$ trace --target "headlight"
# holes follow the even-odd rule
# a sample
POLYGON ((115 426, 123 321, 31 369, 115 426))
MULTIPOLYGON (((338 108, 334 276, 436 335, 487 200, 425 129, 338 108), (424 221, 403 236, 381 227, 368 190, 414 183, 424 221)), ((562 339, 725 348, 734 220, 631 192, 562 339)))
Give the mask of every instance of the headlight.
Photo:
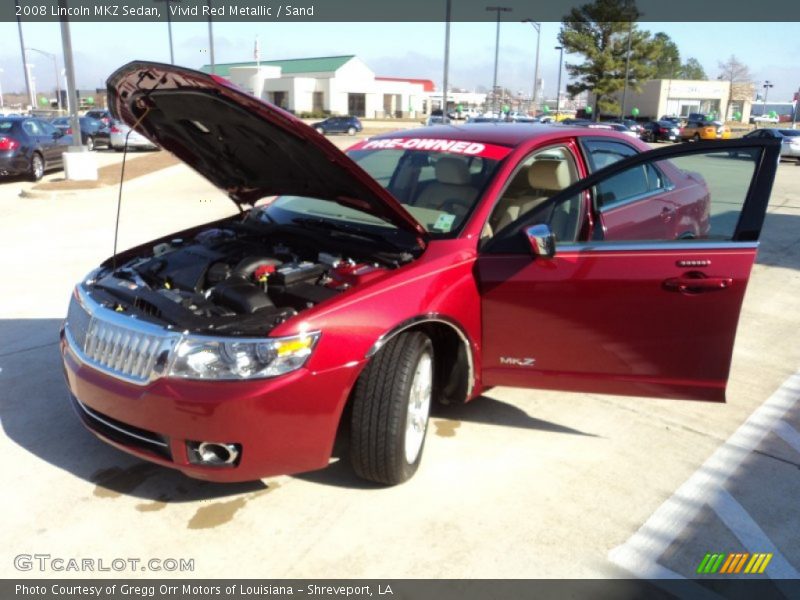
POLYGON ((255 339, 218 338, 195 336, 184 337, 176 346, 168 376, 192 379, 246 379, 275 377, 301 368, 310 356, 320 336, 319 331, 290 337, 255 339))

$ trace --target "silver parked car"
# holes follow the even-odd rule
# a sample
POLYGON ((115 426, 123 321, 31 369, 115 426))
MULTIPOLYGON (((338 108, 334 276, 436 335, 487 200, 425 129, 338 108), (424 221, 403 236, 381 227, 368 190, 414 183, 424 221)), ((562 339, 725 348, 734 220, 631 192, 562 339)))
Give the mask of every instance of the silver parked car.
POLYGON ((133 130, 127 125, 120 121, 115 121, 111 123, 110 132, 110 139, 109 148, 121 152, 125 147, 127 138, 127 145, 129 149, 142 149, 155 150, 159 147, 142 135, 133 130))
POLYGON ((780 154, 781 158, 790 158, 797 159, 800 163, 800 130, 793 129, 763 128, 754 131, 744 136, 746 138, 769 139, 779 139, 782 141, 780 154))

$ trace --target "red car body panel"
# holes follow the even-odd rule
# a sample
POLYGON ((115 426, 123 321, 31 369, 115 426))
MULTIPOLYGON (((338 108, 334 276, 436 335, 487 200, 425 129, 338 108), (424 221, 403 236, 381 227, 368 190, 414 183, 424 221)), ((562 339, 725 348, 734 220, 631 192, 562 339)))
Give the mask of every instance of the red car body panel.
POLYGON ((483 373, 485 385, 503 385, 619 394, 723 401, 739 313, 755 253, 753 247, 739 250, 684 250, 580 251, 563 248, 549 261, 533 261, 521 256, 483 256, 477 261, 482 288, 482 321, 492 325, 484 328, 483 373), (700 269, 686 264, 711 264, 705 270, 732 280, 722 292, 692 294, 668 290, 664 283, 673 278, 690 277, 700 269), (535 359, 535 371, 502 364, 502 357, 522 357, 535 359))
POLYGON ((103 415, 132 426, 160 434, 169 440, 170 460, 136 446, 119 442, 90 426, 90 430, 118 448, 161 465, 177 468, 189 476, 217 481, 247 481, 274 474, 302 472, 322 468, 328 464, 343 406, 362 364, 343 366, 323 371, 303 369, 274 380, 260 380, 213 383, 175 379, 160 379, 144 387, 120 381, 81 363, 63 340, 62 351, 69 388, 82 404, 103 415), (241 443, 244 449, 236 469, 216 468, 192 464, 188 461, 186 442, 204 440, 241 443))
MULTIPOLYGON (((686 230, 700 236, 708 231, 708 190, 694 177, 667 165, 664 171, 676 188, 653 201, 644 200, 595 215, 588 193, 584 195, 578 241, 589 242, 601 226, 609 237, 602 249, 589 243, 560 245, 552 259, 535 259, 527 254, 490 254, 479 250, 481 233, 495 205, 521 161, 534 150, 560 144, 572 152, 580 179, 590 174, 580 146, 581 137, 615 140, 644 152, 647 145, 617 132, 555 126, 488 124, 461 128, 445 126, 384 135, 387 139, 431 138, 482 143, 510 149, 458 234, 451 239, 429 239, 422 255, 398 268, 372 274, 361 283, 300 313, 269 331, 272 338, 308 331, 323 332, 312 354, 302 369, 275 378, 238 381, 202 381, 161 377, 143 385, 128 384, 82 363, 63 336, 61 346, 69 389, 86 408, 112 419, 167 438, 172 460, 115 439, 88 425, 96 434, 124 450, 195 477, 221 481, 239 481, 322 468, 328 463, 342 412, 361 371, 387 337, 421 320, 453 329, 468 349, 469 367, 466 401, 477 396, 486 386, 511 385, 536 388, 723 401, 739 312, 755 252, 755 243, 650 247, 615 247, 613 241, 646 238, 673 240, 686 230), (186 442, 204 440, 242 444, 241 462, 233 469, 190 464, 186 442), (724 281, 715 293, 697 293, 691 283, 699 279, 724 281)), ((223 81, 160 65, 160 72, 192 85, 218 84, 220 94, 230 96, 261 118, 276 122, 310 143, 311 151, 330 155, 346 172, 357 178, 366 198, 390 197, 384 213, 415 232, 419 225, 391 195, 366 175, 351 159, 343 159, 328 141, 280 110, 241 93, 223 81)), ((136 86, 131 73, 157 68, 148 63, 122 72, 120 90, 131 92, 136 86)), ((121 254, 120 261, 149 251, 152 242, 121 254)), ((117 97, 114 110, 130 120, 135 117, 117 97)), ((169 236, 189 237, 197 228, 169 236)))

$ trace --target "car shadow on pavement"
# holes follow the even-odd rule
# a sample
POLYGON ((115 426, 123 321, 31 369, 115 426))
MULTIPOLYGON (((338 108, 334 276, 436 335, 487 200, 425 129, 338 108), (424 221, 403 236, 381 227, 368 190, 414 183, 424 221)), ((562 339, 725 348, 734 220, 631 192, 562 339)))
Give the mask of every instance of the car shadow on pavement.
POLYGON ((432 417, 458 421, 534 430, 544 432, 559 433, 583 436, 598 437, 597 435, 529 416, 524 410, 513 405, 488 396, 482 395, 466 404, 451 406, 437 406, 433 409, 432 417))
POLYGON ((767 214, 765 220, 761 234, 757 260, 757 264, 795 269, 800 269, 800 215, 794 215, 772 212, 767 214))
MULTIPOLYGON (((466 404, 455 406, 432 405, 431 420, 428 427, 428 437, 439 435, 452 438, 454 426, 458 426, 462 422, 466 422, 534 430, 543 432, 595 437, 599 436, 544 420, 531 417, 521 409, 502 401, 486 396, 480 396, 466 404)), ((349 413, 343 416, 332 454, 332 463, 324 469, 312 472, 293 475, 294 478, 313 483, 338 487, 366 490, 374 489, 378 490, 387 487, 358 478, 349 464, 349 413)))
POLYGON ((0 408, 0 420, 5 437, 39 459, 95 485, 94 496, 110 498, 125 495, 166 503, 177 503, 216 498, 263 490, 267 487, 262 481, 230 484, 221 484, 191 479, 177 471, 139 460, 100 441, 85 429, 70 405, 58 348, 59 319, 6 319, 0 321, 0 408))

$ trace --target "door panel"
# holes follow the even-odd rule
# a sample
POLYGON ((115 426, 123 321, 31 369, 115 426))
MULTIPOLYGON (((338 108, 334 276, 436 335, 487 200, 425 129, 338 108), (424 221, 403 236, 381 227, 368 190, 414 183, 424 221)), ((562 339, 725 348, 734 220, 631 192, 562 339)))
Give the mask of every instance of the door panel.
POLYGON ((723 401, 738 317, 756 250, 753 243, 730 249, 703 247, 690 251, 686 248, 595 250, 559 248, 553 260, 533 260, 526 256, 486 256, 479 260, 484 330, 484 354, 483 379, 486 385, 504 385, 605 393, 723 401), (675 290, 673 280, 696 278, 700 275, 731 280, 724 289, 700 291, 690 287, 683 291, 675 290), (522 366, 529 358, 535 362, 529 367, 522 366))
POLYGON ((476 270, 482 297, 483 379, 486 385, 505 385, 603 393, 723 401, 738 320, 776 167, 780 145, 767 141, 700 143, 656 150, 622 161, 601 170, 569 188, 542 207, 541 215, 529 215, 514 223, 482 247, 476 270), (557 243, 555 257, 532 257, 524 234, 527 227, 558 214, 558 206, 588 192, 603 227, 596 229, 593 239, 557 243), (668 184, 648 197, 622 205, 603 204, 597 192, 618 192, 621 198, 626 187, 612 185, 622 174, 646 165, 657 166, 668 184), (661 227, 652 227, 645 215, 661 213, 666 206, 674 209, 661 227), (689 227, 692 231, 691 240, 680 234, 689 227), (617 223, 609 218, 616 210, 620 215, 617 223), (732 185, 731 174, 735 172, 741 178, 732 185))

